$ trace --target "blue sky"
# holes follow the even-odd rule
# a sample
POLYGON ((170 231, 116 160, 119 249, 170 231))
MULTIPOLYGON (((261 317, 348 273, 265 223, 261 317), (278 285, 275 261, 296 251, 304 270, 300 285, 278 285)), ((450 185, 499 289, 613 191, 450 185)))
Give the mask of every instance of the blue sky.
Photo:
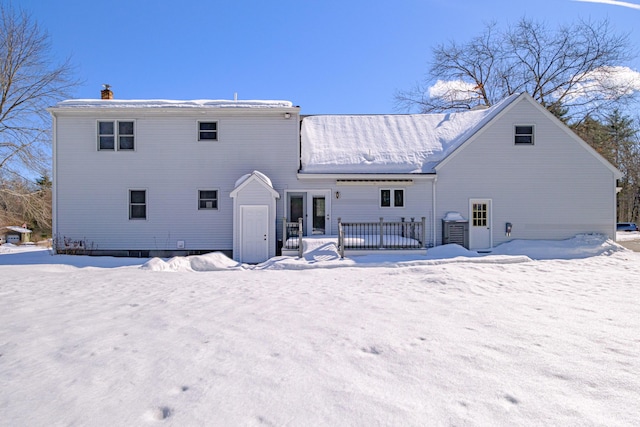
MULTIPOLYGON (((301 106, 303 114, 394 113, 393 94, 399 89, 408 89, 423 76, 428 66, 432 46, 450 40, 465 41, 481 32, 486 22, 494 20, 502 27, 524 16, 545 21, 553 26, 579 19, 609 19, 612 27, 621 32, 629 32, 633 47, 640 50, 640 9, 607 3, 621 3, 610 0, 601 2, 562 0, 390 0, 181 0, 13 0, 13 4, 27 10, 50 35, 54 57, 60 60, 70 56, 76 67, 76 76, 83 81, 74 94, 74 98, 98 98, 102 83, 111 83, 116 99, 233 99, 234 93, 241 99, 285 99, 301 106)), ((635 60, 629 67, 640 71, 640 60, 635 60)), ((640 5, 640 0, 629 0, 627 6, 640 5)))

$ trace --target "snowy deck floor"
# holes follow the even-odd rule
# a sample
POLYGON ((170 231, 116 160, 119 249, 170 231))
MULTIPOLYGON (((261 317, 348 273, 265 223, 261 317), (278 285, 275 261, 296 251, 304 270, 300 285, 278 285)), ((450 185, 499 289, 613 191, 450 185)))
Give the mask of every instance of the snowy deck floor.
MULTIPOLYGON (((388 241, 393 241, 394 245, 379 249, 375 247, 379 244, 379 236, 361 236, 359 237, 349 237, 345 238, 345 245, 350 254, 357 255, 388 250, 396 253, 407 251, 414 253, 417 251, 426 251, 426 249, 419 247, 419 242, 416 240, 399 236, 391 236, 395 239, 388 238, 388 241), (372 248, 364 249, 350 249, 350 247, 360 247, 366 244, 372 248), (401 247, 404 249, 392 249, 395 247, 401 247)), ((338 240, 338 236, 306 236, 302 238, 303 250, 303 258, 310 260, 318 258, 323 260, 334 259, 334 257, 340 258, 338 240)), ((294 246, 297 242, 297 239, 289 239, 282 251, 282 255, 297 256, 299 252, 298 249, 286 249, 286 247, 294 246)))

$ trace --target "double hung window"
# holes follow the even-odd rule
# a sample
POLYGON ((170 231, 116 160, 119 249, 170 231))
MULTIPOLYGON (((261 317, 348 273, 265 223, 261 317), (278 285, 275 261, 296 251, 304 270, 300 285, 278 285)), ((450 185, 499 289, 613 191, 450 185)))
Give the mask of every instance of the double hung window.
POLYGON ((129 220, 143 219, 147 219, 147 209, 146 190, 129 190, 129 220))
POLYGON ((98 121, 98 150, 117 151, 131 151, 135 149, 134 121, 126 121, 98 121))

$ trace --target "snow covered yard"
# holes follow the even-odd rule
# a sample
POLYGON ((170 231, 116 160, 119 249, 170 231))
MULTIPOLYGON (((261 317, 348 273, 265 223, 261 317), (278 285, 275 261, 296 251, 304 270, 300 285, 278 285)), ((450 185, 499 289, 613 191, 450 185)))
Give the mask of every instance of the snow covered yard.
POLYGON ((370 256, 339 260, 328 246, 302 258, 277 258, 255 268, 238 265, 218 254, 168 260, 148 260, 54 256, 36 248, 0 248, 0 425, 82 425, 103 426, 160 425, 594 425, 636 425, 640 416, 640 255, 591 235, 562 242, 515 242, 499 247, 490 256, 479 256, 456 246, 437 247, 423 256, 370 256))

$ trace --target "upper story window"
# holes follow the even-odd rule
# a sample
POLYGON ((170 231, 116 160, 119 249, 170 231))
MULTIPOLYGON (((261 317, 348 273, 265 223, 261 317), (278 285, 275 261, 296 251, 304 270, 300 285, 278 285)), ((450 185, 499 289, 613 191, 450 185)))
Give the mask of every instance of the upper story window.
POLYGON ((515 144, 527 144, 531 145, 534 144, 534 126, 530 125, 515 125, 515 136, 514 140, 515 144))
POLYGON ((212 209, 214 210, 218 208, 218 194, 217 190, 199 190, 199 209, 212 209))
POLYGON ((99 150, 114 150, 115 142, 115 137, 114 122, 102 122, 98 122, 98 146, 99 150))
POLYGON ((380 207, 404 207, 404 189, 380 189, 380 207))
POLYGON ((130 121, 118 121, 118 150, 134 150, 134 122, 130 121))
POLYGON ((198 140, 207 140, 218 141, 218 126, 216 121, 202 121, 198 123, 198 140))
POLYGON ((134 141, 134 121, 98 121, 98 150, 108 150, 113 151, 117 150, 128 151, 134 150, 135 146, 134 141))

